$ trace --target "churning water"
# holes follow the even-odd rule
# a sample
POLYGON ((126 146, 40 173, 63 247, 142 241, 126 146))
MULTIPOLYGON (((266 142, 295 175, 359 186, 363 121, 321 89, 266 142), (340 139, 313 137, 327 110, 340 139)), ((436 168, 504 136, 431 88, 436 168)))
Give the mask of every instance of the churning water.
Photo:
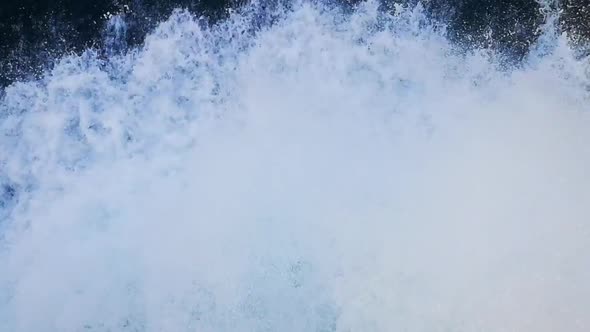
POLYGON ((265 16, 252 7, 211 28, 186 12, 177 11, 146 38, 143 47, 121 53, 117 34, 125 32, 124 21, 115 16, 109 24, 112 52, 65 57, 39 81, 16 83, 6 89, 0 107, 0 331, 249 331, 427 331, 556 331, 581 332, 590 329, 590 121, 588 60, 580 59, 548 22, 543 36, 521 65, 507 69, 491 50, 463 51, 448 41, 443 28, 429 23, 419 8, 383 12, 371 0, 349 13, 303 2, 265 16))

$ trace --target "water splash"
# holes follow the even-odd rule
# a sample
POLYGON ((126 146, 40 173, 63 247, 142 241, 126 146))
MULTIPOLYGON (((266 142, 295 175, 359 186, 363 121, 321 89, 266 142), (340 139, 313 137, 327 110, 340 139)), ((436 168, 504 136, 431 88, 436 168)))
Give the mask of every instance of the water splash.
POLYGON ((176 12, 147 37, 143 47, 104 58, 94 51, 64 58, 39 81, 16 83, 8 88, 0 106, 1 249, 0 260, 0 331, 397 331, 586 331, 588 327, 590 235, 590 165, 587 61, 575 57, 562 36, 555 36, 555 48, 539 53, 521 68, 502 69, 492 51, 462 52, 447 40, 443 30, 429 24, 420 10, 401 9, 384 14, 372 0, 347 13, 336 8, 302 2, 264 14, 254 5, 212 28, 183 10, 176 12))
POLYGON ((124 18, 123 14, 114 15, 110 15, 106 25, 104 33, 105 47, 107 51, 106 57, 107 56, 111 57, 122 52, 124 52, 127 48, 127 44, 126 40, 127 36, 127 25, 124 18))

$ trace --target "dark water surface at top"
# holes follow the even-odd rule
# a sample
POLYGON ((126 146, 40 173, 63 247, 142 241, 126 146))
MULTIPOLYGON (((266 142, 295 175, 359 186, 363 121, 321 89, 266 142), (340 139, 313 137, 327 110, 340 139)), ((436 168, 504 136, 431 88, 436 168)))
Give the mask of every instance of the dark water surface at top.
MULTIPOLYGON (((126 45, 134 45, 142 42, 145 34, 155 27, 157 23, 167 18, 174 8, 186 8, 198 16, 202 16, 212 22, 227 16, 228 8, 236 8, 245 4, 248 0, 106 0, 102 1, 86 0, 5 0, 0 3, 0 86, 4 86, 15 79, 25 78, 40 72, 53 60, 67 52, 78 52, 89 47, 102 47, 104 42, 105 25, 110 15, 124 13, 127 24, 126 45)), ((501 52, 512 61, 518 61, 527 51, 539 34, 538 29, 543 20, 539 4, 534 0, 433 0, 422 2, 432 18, 449 24, 449 36, 464 46, 490 46, 501 52)), ((561 2, 563 26, 567 31, 573 31, 576 38, 589 36, 589 17, 590 0, 569 0, 561 2)), ((336 0, 333 5, 348 7, 356 5, 357 0, 340 1, 336 0)), ((383 8, 392 8, 394 1, 383 0, 383 8)), ((399 0, 406 4, 416 5, 416 0, 399 0)))

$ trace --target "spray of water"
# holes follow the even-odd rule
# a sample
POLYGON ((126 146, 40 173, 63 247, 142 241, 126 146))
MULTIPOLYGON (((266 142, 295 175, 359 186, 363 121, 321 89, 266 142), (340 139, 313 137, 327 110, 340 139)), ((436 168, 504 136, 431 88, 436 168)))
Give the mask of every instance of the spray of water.
MULTIPOLYGON (((212 28, 185 12, 177 11, 148 36, 141 48, 106 58, 91 51, 64 59, 40 81, 17 83, 7 88, 0 105, 0 331, 560 331, 581 332, 590 329, 590 145, 587 61, 575 57, 562 36, 552 36, 550 52, 534 51, 520 68, 502 69, 491 51, 460 52, 444 37, 444 30, 428 23, 420 10, 400 7, 392 14, 381 13, 371 0, 348 13, 305 2, 263 17, 253 7, 212 28)), ((125 31, 120 19, 110 26, 117 33, 125 31)))

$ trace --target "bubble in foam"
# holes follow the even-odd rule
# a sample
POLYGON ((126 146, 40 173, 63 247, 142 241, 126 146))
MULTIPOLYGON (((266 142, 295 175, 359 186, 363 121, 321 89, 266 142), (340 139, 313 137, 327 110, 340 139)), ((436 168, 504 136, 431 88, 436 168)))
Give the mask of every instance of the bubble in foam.
POLYGON ((584 331, 588 328, 590 235, 589 124, 586 60, 576 59, 564 39, 555 35, 549 52, 534 52, 520 68, 501 69, 492 52, 460 52, 444 37, 444 30, 427 22, 419 9, 398 9, 395 14, 380 13, 375 2, 366 2, 349 15, 320 5, 301 4, 265 17, 253 7, 212 28, 179 10, 147 37, 143 47, 104 60, 90 50, 81 56, 66 57, 40 81, 17 83, 8 88, 0 107, 0 182, 1 237, 0 273, 0 331, 512 331, 584 331))

